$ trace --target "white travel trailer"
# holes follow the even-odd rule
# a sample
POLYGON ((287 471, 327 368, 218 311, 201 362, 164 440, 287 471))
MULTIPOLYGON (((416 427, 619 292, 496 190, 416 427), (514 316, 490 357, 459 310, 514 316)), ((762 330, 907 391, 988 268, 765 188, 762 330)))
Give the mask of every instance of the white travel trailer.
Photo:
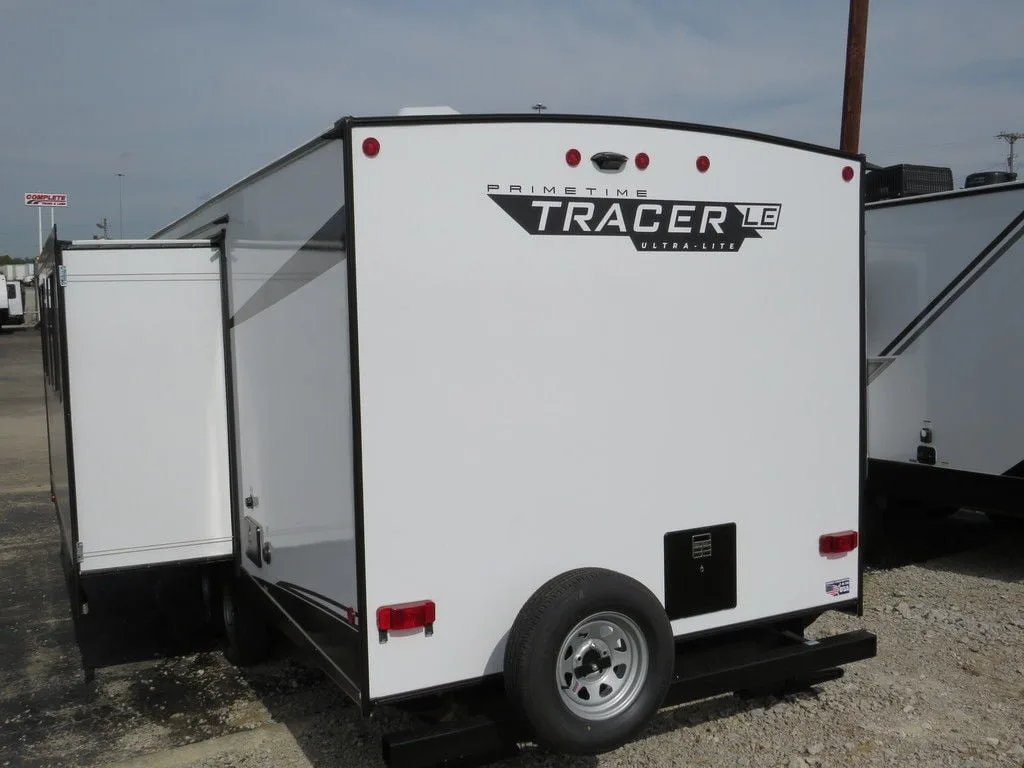
POLYGON ((233 561, 235 538, 232 533, 228 391, 222 314, 221 249, 208 240, 163 242, 115 240, 60 241, 53 230, 40 259, 38 278, 52 497, 61 530, 61 551, 86 674, 90 677, 97 664, 89 646, 80 640, 102 620, 88 610, 92 591, 158 569, 199 568, 201 574, 233 561))
POLYGON ((10 286, 4 274, 0 274, 0 326, 9 324, 10 302, 10 294, 11 296, 10 286))
POLYGON ((867 348, 869 367, 869 489, 881 508, 955 509, 961 507, 984 510, 995 518, 1024 514, 1020 501, 1024 483, 1024 421, 1015 414, 1018 394, 1024 386, 1024 337, 1017 325, 1024 278, 1024 182, 1009 182, 868 202, 866 209, 867 348))
POLYGON ((7 298, 7 317, 4 324, 17 325, 24 325, 25 319, 23 287, 20 280, 15 279, 7 281, 5 290, 7 298))
POLYGON ((223 609, 237 658, 259 659, 246 648, 269 620, 289 633, 361 708, 446 696, 481 706, 473 717, 384 738, 384 758, 391 765, 425 765, 456 757, 493 758, 530 739, 562 753, 598 753, 632 740, 661 705, 727 692, 823 681, 841 674, 841 665, 875 655, 875 637, 864 630, 810 641, 803 631, 826 610, 860 614, 862 565, 858 545, 865 461, 861 157, 777 138, 697 125, 623 118, 550 115, 471 116, 420 110, 395 117, 349 118, 152 235, 156 241, 218 237, 224 248, 237 473, 234 482, 240 557, 223 609))

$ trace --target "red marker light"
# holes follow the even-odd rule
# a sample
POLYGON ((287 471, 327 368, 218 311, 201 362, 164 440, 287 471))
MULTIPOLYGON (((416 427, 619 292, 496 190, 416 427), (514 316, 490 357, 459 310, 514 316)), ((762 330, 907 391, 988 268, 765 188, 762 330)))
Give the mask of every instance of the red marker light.
POLYGON ((581 152, 577 149, 573 148, 566 151, 565 157, 567 164, 572 167, 578 166, 581 161, 581 152))
POLYGON ((369 137, 363 140, 362 147, 363 151, 366 156, 371 157, 377 156, 380 150, 380 144, 379 140, 373 137, 369 137))
POLYGON ((635 160, 636 167, 641 170, 645 170, 650 164, 650 158, 645 152, 641 152, 636 155, 635 160))
POLYGON ((819 537, 819 553, 823 555, 834 555, 850 552, 857 548, 859 541, 859 536, 857 531, 851 530, 837 533, 823 535, 819 537))
POLYGON ((842 170, 842 177, 845 182, 849 182, 853 180, 855 174, 854 169, 850 166, 845 166, 842 170))
POLYGON ((696 163, 696 167, 699 172, 704 173, 709 170, 710 166, 710 160, 706 155, 702 155, 697 158, 696 163))
POLYGON ((381 607, 377 609, 377 626, 379 631, 405 630, 432 626, 436 619, 436 607, 434 601, 424 601, 381 607))

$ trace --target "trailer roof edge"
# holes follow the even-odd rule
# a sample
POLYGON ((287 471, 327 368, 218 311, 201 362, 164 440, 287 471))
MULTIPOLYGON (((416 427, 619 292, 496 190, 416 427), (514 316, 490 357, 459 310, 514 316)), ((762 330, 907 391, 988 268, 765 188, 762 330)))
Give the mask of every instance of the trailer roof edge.
POLYGON ((340 139, 347 128, 362 126, 417 125, 484 123, 514 123, 543 122, 617 125, 692 131, 773 144, 862 163, 867 162, 864 153, 851 153, 836 148, 743 129, 655 118, 566 113, 542 114, 511 112, 507 113, 392 115, 357 117, 350 115, 344 116, 335 121, 332 127, 225 188, 204 202, 153 233, 148 239, 158 239, 187 219, 219 202, 232 193, 317 148, 327 142, 340 139))

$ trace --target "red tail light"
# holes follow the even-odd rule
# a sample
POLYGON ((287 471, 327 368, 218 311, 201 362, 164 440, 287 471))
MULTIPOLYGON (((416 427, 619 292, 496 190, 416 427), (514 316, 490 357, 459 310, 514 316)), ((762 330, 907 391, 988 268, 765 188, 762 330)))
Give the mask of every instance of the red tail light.
POLYGON ((636 167, 640 170, 644 170, 648 167, 650 163, 650 159, 648 154, 644 152, 639 152, 635 157, 635 161, 636 167))
POLYGON ((434 602, 429 600, 389 606, 384 606, 377 609, 377 626, 380 631, 405 630, 431 626, 436 620, 436 607, 434 602))
POLYGON ((565 156, 567 164, 572 167, 578 166, 581 161, 581 154, 579 150, 574 148, 568 149, 565 156))
POLYGON ((699 172, 703 173, 709 170, 710 166, 710 159, 706 155, 702 155, 697 158, 696 163, 696 167, 699 172))
POLYGON ((842 177, 844 181, 849 182, 853 180, 855 174, 854 169, 850 166, 845 166, 842 170, 842 177))
POLYGON ((364 154, 369 157, 374 157, 380 152, 380 144, 379 140, 373 137, 369 137, 363 140, 362 147, 364 154))
POLYGON ((847 553, 856 549, 859 543, 859 533, 851 530, 842 532, 822 535, 819 539, 819 553, 823 555, 827 555, 847 553))

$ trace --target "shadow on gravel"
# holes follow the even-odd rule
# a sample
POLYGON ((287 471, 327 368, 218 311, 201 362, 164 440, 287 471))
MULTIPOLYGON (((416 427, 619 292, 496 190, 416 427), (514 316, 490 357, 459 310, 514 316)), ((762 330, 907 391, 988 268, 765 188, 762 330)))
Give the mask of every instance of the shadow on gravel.
POLYGON ((1024 584, 1024 525, 1011 526, 993 525, 994 532, 991 540, 985 543, 946 557, 940 557, 921 565, 927 569, 1004 582, 1024 584))
POLYGON ((881 515, 870 539, 865 541, 865 565, 870 569, 880 570, 897 568, 913 564, 923 564, 994 544, 1004 535, 1004 531, 982 514, 964 510, 951 515, 942 516, 920 511, 892 510, 881 515))

